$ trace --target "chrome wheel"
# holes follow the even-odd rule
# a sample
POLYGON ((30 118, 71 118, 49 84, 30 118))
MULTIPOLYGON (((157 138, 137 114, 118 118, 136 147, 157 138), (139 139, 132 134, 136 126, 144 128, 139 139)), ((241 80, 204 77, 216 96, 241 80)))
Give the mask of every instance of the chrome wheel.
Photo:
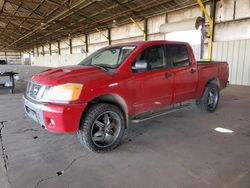
POLYGON ((208 108, 212 110, 213 109, 217 106, 218 100, 218 92, 215 88, 211 88, 208 93, 207 102, 207 104, 208 108))
POLYGON ((94 144, 99 147, 108 147, 114 143, 117 139, 121 130, 122 123, 120 118, 118 114, 115 112, 111 111, 107 111, 103 113, 94 120, 91 131, 91 138, 94 144))

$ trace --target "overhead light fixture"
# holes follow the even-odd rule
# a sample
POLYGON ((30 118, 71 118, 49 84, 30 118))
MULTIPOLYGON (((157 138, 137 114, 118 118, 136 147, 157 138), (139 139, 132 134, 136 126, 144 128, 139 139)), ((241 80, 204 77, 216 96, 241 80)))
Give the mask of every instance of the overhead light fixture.
POLYGON ((118 27, 117 22, 117 20, 113 20, 112 27, 113 28, 114 28, 118 27))

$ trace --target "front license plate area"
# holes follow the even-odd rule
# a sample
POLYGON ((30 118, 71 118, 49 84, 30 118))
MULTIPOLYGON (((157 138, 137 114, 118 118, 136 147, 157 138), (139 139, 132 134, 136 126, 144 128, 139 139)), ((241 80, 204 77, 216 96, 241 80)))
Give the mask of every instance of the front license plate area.
POLYGON ((37 115, 35 111, 26 106, 25 107, 26 111, 30 118, 31 118, 35 121, 38 122, 38 120, 37 115))

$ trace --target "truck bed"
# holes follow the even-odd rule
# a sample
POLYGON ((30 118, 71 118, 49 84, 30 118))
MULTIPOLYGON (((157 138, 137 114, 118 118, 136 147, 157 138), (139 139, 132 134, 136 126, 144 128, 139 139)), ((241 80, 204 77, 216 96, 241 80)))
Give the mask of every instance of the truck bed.
POLYGON ((228 63, 223 61, 197 61, 198 73, 199 80, 199 84, 198 88, 204 88, 204 84, 206 84, 207 80, 207 78, 215 79, 219 81, 219 86, 220 90, 224 88, 225 88, 228 83, 228 63))
POLYGON ((225 61, 197 61, 197 64, 213 64, 224 63, 228 63, 225 61))

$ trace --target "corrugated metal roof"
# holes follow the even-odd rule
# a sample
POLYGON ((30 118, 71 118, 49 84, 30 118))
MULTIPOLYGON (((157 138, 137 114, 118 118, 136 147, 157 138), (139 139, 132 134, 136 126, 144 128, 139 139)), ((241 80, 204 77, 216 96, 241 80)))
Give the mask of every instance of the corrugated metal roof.
POLYGON ((132 0, 0 0, 0 49, 26 49, 41 43, 66 37, 70 34, 71 36, 76 35, 89 33, 95 30, 95 28, 110 28, 114 20, 117 20, 117 24, 124 24, 130 22, 128 18, 131 16, 136 20, 140 20, 153 15, 169 11, 196 3, 196 0, 132 0))

